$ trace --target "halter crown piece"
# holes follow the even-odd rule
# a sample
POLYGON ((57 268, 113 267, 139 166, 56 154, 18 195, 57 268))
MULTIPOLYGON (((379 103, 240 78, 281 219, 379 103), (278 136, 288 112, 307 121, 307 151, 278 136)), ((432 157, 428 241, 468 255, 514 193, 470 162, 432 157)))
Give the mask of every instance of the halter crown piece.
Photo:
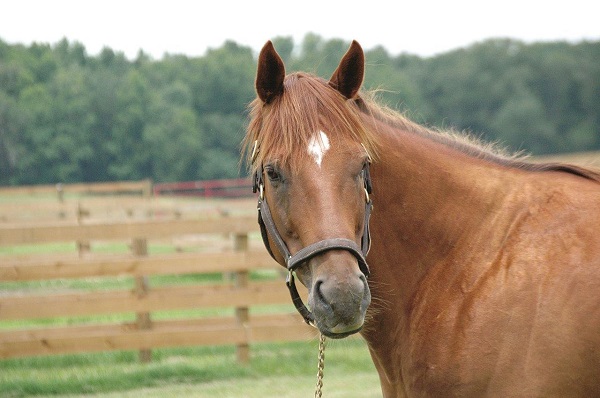
MULTIPOLYGON (((368 279, 369 273, 369 268, 365 258, 370 248, 370 239, 369 222, 372 209, 372 201, 369 195, 372 193, 372 187, 369 169, 371 160, 370 155, 363 171, 364 190, 366 197, 363 234, 360 248, 354 241, 344 238, 332 238, 319 241, 303 248, 296 253, 292 255, 276 227, 270 209, 264 196, 264 174, 262 164, 253 175, 253 192, 258 194, 258 220, 264 245, 272 258, 276 260, 273 252, 269 244, 268 237, 270 236, 284 260, 288 272, 286 283, 291 295, 292 301, 298 311, 309 325, 315 326, 315 318, 308 308, 304 305, 295 285, 294 271, 307 261, 323 252, 331 250, 345 250, 354 255, 358 262, 359 268, 368 279)), ((258 151, 258 142, 255 141, 250 161, 254 164, 258 151)))

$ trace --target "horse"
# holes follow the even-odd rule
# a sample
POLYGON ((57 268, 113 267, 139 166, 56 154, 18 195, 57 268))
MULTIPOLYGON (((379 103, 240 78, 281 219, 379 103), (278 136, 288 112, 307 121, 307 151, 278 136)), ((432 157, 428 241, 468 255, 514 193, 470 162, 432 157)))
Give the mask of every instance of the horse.
POLYGON ((255 85, 257 96, 249 105, 249 121, 241 156, 247 158, 259 199, 259 220, 264 241, 272 257, 290 271, 287 282, 298 310, 328 338, 342 338, 357 332, 365 339, 380 379, 383 397, 459 396, 464 397, 600 397, 600 198, 600 172, 569 164, 529 162, 523 157, 504 154, 460 133, 425 127, 384 106, 362 88, 366 58, 360 45, 354 40, 329 80, 304 72, 286 74, 285 65, 269 40, 259 54, 255 85), (298 298, 294 276, 308 289, 308 307, 298 298))

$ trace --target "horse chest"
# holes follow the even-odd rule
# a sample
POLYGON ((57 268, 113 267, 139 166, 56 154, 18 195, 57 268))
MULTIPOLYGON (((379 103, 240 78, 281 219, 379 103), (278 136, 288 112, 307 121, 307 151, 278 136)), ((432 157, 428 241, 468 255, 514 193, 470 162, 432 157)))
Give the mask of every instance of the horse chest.
POLYGON ((499 268, 495 277, 491 274, 484 280, 480 280, 476 288, 465 293, 465 285, 457 283, 454 288, 429 290, 414 307, 401 343, 403 347, 399 354, 402 372, 401 378, 408 396, 583 396, 594 388, 600 375, 597 365, 600 361, 600 314, 585 304, 590 302, 587 294, 578 295, 577 291, 570 288, 566 275, 558 285, 541 284, 535 276, 518 272, 502 274, 499 268), (582 322, 581 313, 586 313, 587 326, 581 328, 582 322))

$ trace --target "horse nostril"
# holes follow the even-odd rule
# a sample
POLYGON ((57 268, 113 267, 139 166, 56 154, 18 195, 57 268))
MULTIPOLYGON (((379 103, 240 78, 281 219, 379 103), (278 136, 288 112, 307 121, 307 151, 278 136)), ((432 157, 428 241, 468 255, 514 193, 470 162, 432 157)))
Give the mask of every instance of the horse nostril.
POLYGON ((323 303, 327 303, 327 301, 324 295, 323 294, 322 289, 324 281, 320 279, 316 281, 315 286, 315 292, 317 299, 323 303))
POLYGON ((365 275, 361 272, 358 276, 360 281, 366 286, 367 284, 367 279, 365 275))
POLYGON ((326 278, 318 278, 314 285, 313 299, 317 302, 333 310, 340 304, 344 303, 349 304, 361 302, 368 290, 367 280, 361 272, 356 278, 345 282, 347 283, 336 283, 326 278))

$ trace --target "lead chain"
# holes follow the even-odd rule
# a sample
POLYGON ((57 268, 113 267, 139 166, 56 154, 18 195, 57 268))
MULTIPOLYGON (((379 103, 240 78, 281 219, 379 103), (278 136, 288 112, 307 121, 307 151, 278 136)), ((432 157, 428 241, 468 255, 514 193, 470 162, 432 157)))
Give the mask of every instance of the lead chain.
POLYGON ((322 394, 324 367, 324 362, 325 358, 324 354, 325 348, 325 340, 326 340, 325 336, 321 333, 320 335, 319 348, 318 367, 317 380, 315 392, 315 398, 321 398, 322 394))

